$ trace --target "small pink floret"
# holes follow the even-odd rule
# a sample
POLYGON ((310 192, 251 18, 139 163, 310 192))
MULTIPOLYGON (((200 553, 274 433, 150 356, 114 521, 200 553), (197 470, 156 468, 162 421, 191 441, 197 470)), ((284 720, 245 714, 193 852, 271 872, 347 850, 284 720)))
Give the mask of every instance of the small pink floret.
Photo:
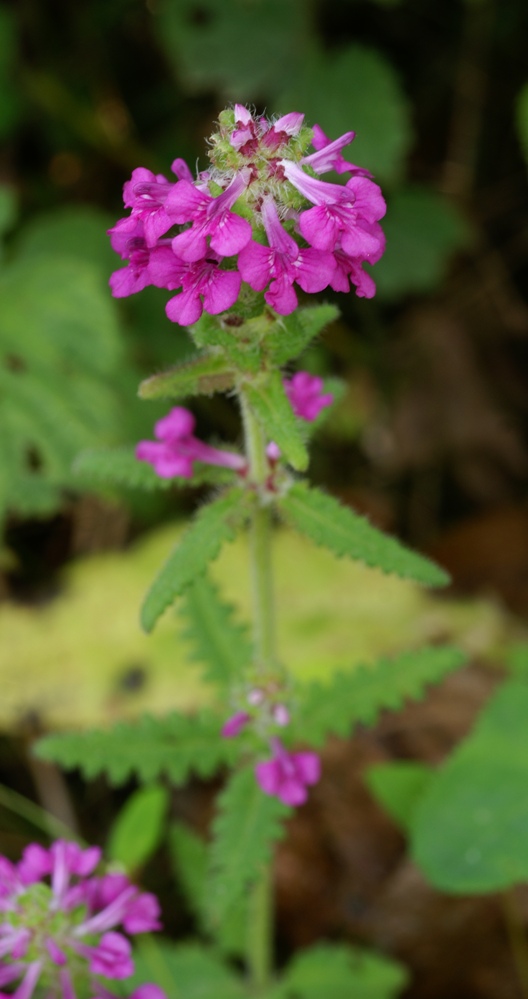
POLYGON ((307 787, 316 783, 320 777, 320 761, 318 755, 310 751, 295 753, 288 753, 277 738, 273 740, 274 755, 271 760, 259 763, 255 767, 256 780, 264 793, 279 798, 284 804, 295 807, 304 803, 308 798, 307 787))
POLYGON ((251 716, 246 712, 241 711, 236 713, 228 719, 221 729, 221 735, 225 738, 233 738, 239 735, 242 730, 250 720, 251 716))

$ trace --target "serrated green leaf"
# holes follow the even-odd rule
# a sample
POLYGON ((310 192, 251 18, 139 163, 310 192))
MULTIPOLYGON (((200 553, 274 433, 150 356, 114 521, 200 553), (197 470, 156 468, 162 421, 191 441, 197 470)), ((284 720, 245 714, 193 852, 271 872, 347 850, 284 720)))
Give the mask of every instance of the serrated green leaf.
POLYGON ((528 879, 528 801, 526 793, 528 778, 528 685, 525 681, 513 680, 504 685, 486 706, 473 730, 436 774, 418 803, 411 822, 411 850, 413 858, 432 885, 441 890, 458 894, 485 893, 504 890, 528 879))
POLYGON ((232 481, 234 475, 229 470, 197 463, 191 480, 176 475, 169 479, 158 476, 152 466, 148 462, 137 460, 134 446, 123 446, 118 448, 98 449, 88 449, 78 455, 72 466, 74 473, 88 483, 107 484, 113 486, 124 486, 131 489, 158 490, 167 490, 176 486, 182 488, 195 487, 204 483, 223 483, 232 481))
POLYGON ((240 488, 232 488, 201 509, 159 573, 147 594, 141 612, 141 622, 146 632, 151 631, 159 617, 173 601, 178 596, 201 575, 205 572, 208 563, 216 558, 223 543, 233 538, 238 527, 242 525, 247 515, 247 497, 240 488))
POLYGON ((114 439, 121 417, 119 400, 113 381, 123 362, 114 308, 93 267, 81 260, 54 257, 49 253, 36 259, 21 258, 4 269, 0 277, 0 420, 3 430, 2 477, 0 507, 37 512, 50 508, 53 493, 57 504, 63 488, 75 486, 70 467, 74 457, 82 449, 96 442, 114 439))
POLYGON ((267 999, 333 999, 394 999, 408 982, 408 974, 403 966, 378 954, 341 944, 320 944, 296 954, 284 974, 283 981, 264 998, 267 999))
POLYGON ((279 317, 266 336, 265 343, 274 364, 280 367, 299 356, 319 333, 339 316, 339 309, 331 304, 322 304, 299 309, 285 317, 279 317))
POLYGON ((187 625, 185 636, 193 648, 192 661, 198 661, 205 666, 204 677, 208 682, 228 685, 244 671, 252 659, 252 647, 247 628, 234 621, 234 609, 220 600, 217 587, 204 575, 187 588, 182 603, 182 613, 187 625))
POLYGON ((106 851, 108 858, 122 865, 127 871, 132 873, 140 868, 149 860, 161 841, 169 800, 168 789, 160 784, 139 789, 130 796, 119 813, 110 830, 106 851))
POLYGON ((308 464, 308 453, 301 435, 300 422, 295 416, 290 402, 286 394, 280 372, 276 371, 255 381, 245 383, 243 390, 250 406, 263 428, 269 440, 274 441, 279 447, 285 459, 298 471, 305 470, 308 464))
POLYGON ((211 924, 217 925, 242 898, 247 887, 257 879, 263 867, 269 860, 273 846, 283 835, 283 820, 291 813, 291 809, 275 798, 264 794, 257 783, 253 768, 244 768, 233 775, 218 799, 218 813, 213 823, 213 839, 211 847, 211 863, 208 900, 211 924))
POLYGON ((347 673, 337 673, 328 686, 317 682, 298 687, 298 706, 293 724, 293 738, 304 739, 312 745, 322 745, 329 734, 347 736, 355 724, 373 724, 383 709, 398 710, 407 699, 417 700, 422 697, 427 686, 438 681, 463 665, 465 656, 460 650, 448 646, 426 648, 406 652, 392 659, 383 658, 371 666, 359 666, 347 673))
POLYGON ((297 482, 276 502, 279 511, 286 521, 317 544, 328 548, 338 556, 345 556, 362 562, 367 565, 428 586, 446 586, 450 580, 448 574, 425 557, 408 549, 396 539, 386 535, 371 525, 367 520, 341 504, 334 498, 302 482, 297 482))
POLYGON ((234 385, 234 374, 223 356, 210 354, 198 356, 159 374, 150 377, 142 382, 139 389, 139 396, 144 399, 181 399, 191 395, 201 394, 210 395, 218 391, 226 391, 234 385))
MULTIPOLYGON (((169 845, 175 870, 186 899, 202 930, 212 930, 207 924, 207 907, 208 887, 207 883, 208 851, 206 842, 185 824, 177 822, 171 828, 169 835, 169 845)), ((241 900, 240 904, 232 909, 214 928, 213 934, 216 945, 223 954, 241 957, 246 953, 246 943, 248 914, 246 900, 241 900)))
POLYGON ((264 315, 258 315, 253 319, 249 318, 243 325, 232 329, 222 325, 216 316, 211 316, 206 313, 189 329, 197 348, 221 348, 235 369, 255 374, 262 368, 262 353, 260 341, 263 331, 267 330, 272 320, 270 316, 264 315))
POLYGON ((368 768, 364 778, 367 785, 375 798, 395 821, 399 825, 405 830, 409 828, 414 810, 421 796, 427 787, 432 775, 431 768, 425 764, 409 761, 394 761, 385 763, 376 764, 368 768))
POLYGON ((104 773, 112 784, 120 785, 134 776, 146 784, 165 774, 174 784, 183 784, 193 771, 203 777, 209 777, 217 771, 222 764, 232 762, 237 750, 229 741, 220 739, 220 727, 217 717, 204 710, 201 714, 185 716, 173 713, 164 718, 144 717, 137 723, 121 723, 107 730, 96 730, 58 734, 46 737, 36 744, 35 751, 40 758, 58 763, 66 769, 80 768, 87 780, 104 773))

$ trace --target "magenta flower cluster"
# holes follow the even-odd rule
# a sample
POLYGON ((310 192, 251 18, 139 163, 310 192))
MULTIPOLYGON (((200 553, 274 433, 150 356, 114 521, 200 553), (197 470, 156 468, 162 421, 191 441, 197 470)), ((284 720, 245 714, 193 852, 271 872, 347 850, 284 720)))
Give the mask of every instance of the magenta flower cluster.
MULTIPOLYGON (((290 753, 277 736, 273 735, 268 739, 272 758, 257 763, 255 767, 255 775, 257 782, 264 793, 276 797, 285 804, 294 807, 304 804, 308 796, 307 787, 318 782, 321 770, 319 757, 315 752, 307 751, 290 753)), ((224 738, 236 738, 251 722, 258 730, 271 730, 288 726, 290 719, 289 709, 277 698, 276 693, 257 688, 250 691, 247 697, 249 710, 239 710, 225 722, 221 733, 224 738)))
POLYGON ((274 121, 253 114, 245 107, 235 103, 234 109, 221 112, 218 132, 211 137, 211 167, 194 178, 184 160, 176 159, 172 165, 175 182, 140 166, 124 186, 124 203, 131 213, 109 230, 113 247, 128 264, 111 276, 110 283, 114 296, 123 298, 151 284, 177 293, 166 304, 169 319, 183 326, 194 324, 204 311, 215 316, 235 306, 244 281, 254 292, 263 292, 266 303, 280 315, 289 315, 299 303, 294 285, 311 294, 327 288, 347 292, 353 284, 359 297, 373 297, 376 288, 371 275, 363 269, 363 263, 376 263, 384 252, 385 240, 379 222, 386 210, 381 191, 368 172, 345 160, 341 152, 355 137, 351 130, 331 142, 318 125, 306 129, 303 114, 292 112, 274 121), (318 179, 319 175, 331 170, 350 175, 344 185, 318 179))
MULTIPOLYGON (((247 469, 247 460, 236 452, 216 448, 206 444, 194 435, 195 421, 193 414, 185 407, 174 407, 168 414, 156 423, 154 429, 156 441, 140 441, 136 448, 136 457, 151 464, 159 477, 164 478, 180 477, 192 478, 195 461, 227 468, 245 476, 247 469)), ((324 393, 322 379, 300 370, 290 380, 284 379, 284 387, 295 414, 300 418, 310 422, 316 419, 321 410, 333 402, 332 393, 324 393)), ((268 457, 277 461, 281 451, 272 443, 268 447, 268 457)))
MULTIPOLYGON (((18 865, 0 856, 0 996, 12 995, 17 999, 30 999, 36 989, 50 999, 76 999, 77 995, 93 999, 116 999, 115 994, 108 986, 109 981, 128 979, 134 972, 132 949, 128 936, 160 929, 159 906, 154 895, 141 892, 122 874, 109 873, 98 876, 92 874, 100 861, 101 851, 95 847, 81 849, 76 843, 58 840, 47 849, 37 844, 28 845, 18 865), (13 993, 4 991, 14 987, 13 993)), ((152 984, 146 984, 134 990, 129 999, 167 999, 161 989, 152 984)))

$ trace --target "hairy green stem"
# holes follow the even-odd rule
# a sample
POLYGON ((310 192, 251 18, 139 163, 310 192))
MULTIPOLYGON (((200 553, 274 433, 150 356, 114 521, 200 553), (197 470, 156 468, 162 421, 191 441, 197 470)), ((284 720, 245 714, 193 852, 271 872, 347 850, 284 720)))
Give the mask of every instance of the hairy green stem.
MULTIPOLYGON (((265 674, 275 664, 275 639, 271 545, 272 524, 270 507, 263 503, 262 489, 269 471, 266 453, 266 437, 241 390, 240 396, 250 477, 257 489, 258 501, 253 510, 250 528, 250 557, 254 624, 255 668, 257 673, 265 674)), ((273 889, 272 864, 266 864, 252 889, 249 902, 247 941, 247 961, 253 993, 258 996, 269 986, 272 970, 273 922, 273 889)))
POLYGON ((247 955, 253 993, 257 996, 263 992, 269 987, 272 970, 273 928, 273 875, 271 863, 263 867, 260 877, 253 887, 250 897, 249 904, 247 936, 247 955))
MULTIPOLYGON (((258 672, 265 673, 274 664, 275 654, 275 634, 273 584, 271 558, 271 540, 272 528, 270 507, 263 504, 260 498, 253 511, 250 528, 250 556, 254 625, 255 665, 258 672)), ((266 454, 266 440, 261 427, 241 392, 241 402, 245 434, 246 450, 250 468, 250 476, 258 490, 263 485, 268 474, 268 464, 266 454)))

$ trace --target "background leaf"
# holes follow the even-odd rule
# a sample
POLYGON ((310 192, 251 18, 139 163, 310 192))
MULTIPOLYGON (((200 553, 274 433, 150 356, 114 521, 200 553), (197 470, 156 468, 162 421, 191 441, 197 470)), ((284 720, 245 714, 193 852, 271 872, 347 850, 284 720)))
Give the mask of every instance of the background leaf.
POLYGON ((528 778, 528 730, 526 724, 528 708, 528 684, 511 680, 495 695, 480 716, 473 732, 460 745, 430 783, 416 806, 411 825, 411 847, 413 857, 429 881, 440 890, 462 894, 491 892, 505 889, 528 879, 528 798, 525 791, 528 778))
POLYGON ((380 52, 356 44, 327 54, 313 48, 311 57, 305 60, 301 70, 276 101, 277 111, 286 108, 302 108, 309 123, 320 123, 332 140, 352 128, 357 133, 351 149, 346 150, 347 158, 371 170, 378 180, 394 183, 401 178, 412 138, 409 106, 395 71, 380 52))
POLYGON ((396 297, 406 293, 420 293, 432 291, 445 277, 447 269, 455 253, 469 246, 472 237, 469 225, 452 202, 433 191, 417 187, 408 187, 397 191, 389 200, 387 216, 382 222, 387 241, 386 252, 373 271, 378 293, 386 297, 396 297))
POLYGON ((129 874, 135 872, 147 862, 160 844, 164 830, 165 818, 169 802, 168 789, 159 784, 148 787, 140 788, 128 797, 111 828, 106 846, 106 853, 109 860, 119 862, 129 874))
POLYGON ((408 976, 403 966, 378 954, 339 944, 320 944, 296 954, 285 972, 281 982, 265 999, 330 999, 382 999, 394 999, 407 984, 408 976))

